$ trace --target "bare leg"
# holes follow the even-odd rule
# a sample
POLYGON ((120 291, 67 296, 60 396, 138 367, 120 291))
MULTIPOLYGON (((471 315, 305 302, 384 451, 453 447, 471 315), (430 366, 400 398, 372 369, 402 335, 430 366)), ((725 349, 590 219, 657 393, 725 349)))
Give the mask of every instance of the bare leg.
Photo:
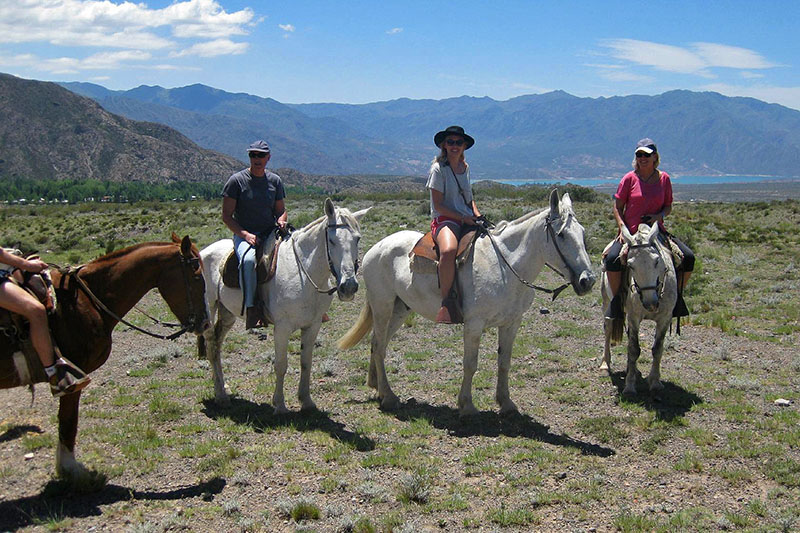
MULTIPOLYGON (((451 228, 444 226, 439 229, 436 237, 436 241, 439 249, 439 262, 438 269, 440 288, 442 300, 446 299, 449 295, 455 275, 455 257, 457 252, 458 240, 451 228)), ((442 306, 437 314, 436 321, 448 323, 452 321, 449 312, 445 306, 442 306)))
POLYGON ((0 306, 25 317, 29 321, 31 341, 44 367, 49 367, 55 363, 52 341, 50 335, 45 307, 22 288, 11 282, 0 283, 0 306))

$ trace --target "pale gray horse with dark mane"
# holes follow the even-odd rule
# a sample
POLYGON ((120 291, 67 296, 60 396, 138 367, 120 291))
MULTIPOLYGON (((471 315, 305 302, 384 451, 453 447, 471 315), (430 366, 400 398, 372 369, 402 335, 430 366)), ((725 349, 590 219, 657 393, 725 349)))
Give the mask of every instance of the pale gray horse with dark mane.
MULTIPOLYGON (((621 235, 627 252, 626 273, 619 291, 624 291, 624 313, 627 318, 627 368, 623 395, 636 395, 637 361, 640 355, 639 332, 641 321, 646 319, 655 321, 655 338, 652 350, 652 366, 647 380, 651 394, 664 389, 660 379, 660 368, 666 332, 670 324, 677 297, 677 280, 671 252, 660 240, 658 224, 640 224, 634 236, 623 225, 621 235)), ((605 345, 601 369, 610 370, 611 358, 610 346, 621 341, 626 317, 604 320, 605 345)), ((611 299, 606 273, 603 272, 601 285, 604 315, 611 299)), ((624 248, 620 256, 625 254, 624 248)))
MULTIPOLYGON (((472 255, 458 271, 463 301, 464 328, 463 380, 458 398, 460 417, 478 413, 472 399, 472 380, 477 368, 480 337, 486 328, 498 327, 498 372, 495 398, 502 414, 518 411, 510 397, 508 379, 513 344, 524 313, 532 304, 535 292, 522 284, 535 279, 547 263, 561 273, 580 296, 589 292, 595 280, 584 242, 584 229, 577 220, 568 193, 560 201, 555 190, 550 194, 550 207, 539 212, 532 212, 512 222, 502 222, 485 237, 477 239, 472 255)), ((339 348, 344 349, 354 346, 371 330, 372 336, 370 363, 367 384, 377 389, 382 409, 393 409, 399 406, 399 399, 390 388, 384 362, 388 343, 411 310, 433 321, 441 304, 436 272, 416 272, 410 268, 409 253, 423 234, 411 231, 402 231, 386 237, 373 246, 365 255, 363 271, 367 292, 367 300, 357 321, 339 341, 339 348)))

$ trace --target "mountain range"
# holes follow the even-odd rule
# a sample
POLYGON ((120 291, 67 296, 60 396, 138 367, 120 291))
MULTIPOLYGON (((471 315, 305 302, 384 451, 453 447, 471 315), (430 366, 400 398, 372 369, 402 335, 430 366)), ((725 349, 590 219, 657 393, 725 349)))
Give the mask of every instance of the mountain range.
POLYGON ((432 140, 434 133, 452 124, 461 124, 477 141, 467 154, 474 179, 520 179, 617 176, 631 168, 632 152, 638 138, 651 137, 658 145, 664 170, 686 174, 747 174, 798 176, 800 165, 800 111, 750 98, 728 97, 713 92, 671 91, 655 96, 580 98, 561 91, 516 97, 506 101, 465 96, 440 100, 401 99, 365 104, 283 104, 274 100, 241 93, 232 93, 199 84, 173 89, 144 86, 125 91, 112 91, 91 83, 62 83, 69 90, 93 98, 108 111, 133 119, 161 123, 176 129, 201 146, 243 159, 246 146, 254 139, 265 138, 273 146, 272 166, 326 174, 401 174, 424 175, 437 151, 432 140))

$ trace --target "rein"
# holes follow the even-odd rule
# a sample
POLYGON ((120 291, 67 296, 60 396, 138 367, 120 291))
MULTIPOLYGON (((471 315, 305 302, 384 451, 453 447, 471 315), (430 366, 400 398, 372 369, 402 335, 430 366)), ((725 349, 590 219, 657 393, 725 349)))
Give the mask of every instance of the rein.
MULTIPOLYGON (((552 295, 551 301, 554 301, 561 292, 569 286, 568 282, 554 289, 545 288, 534 284, 522 278, 509 262, 498 245, 493 235, 487 230, 485 230, 493 246, 505 264, 520 282, 532 289, 547 293, 552 295)), ((570 273, 574 275, 572 270, 558 246, 555 236, 555 231, 553 230, 549 214, 545 221, 548 238, 552 237, 553 243, 559 256, 570 271, 570 273)), ((563 278, 567 279, 562 273, 547 263, 544 263, 551 269, 563 278)))
MULTIPOLYGON (((104 312, 117 321, 122 323, 135 330, 148 335, 152 337, 164 340, 174 340, 190 330, 194 327, 195 317, 191 297, 188 276, 186 271, 187 267, 192 268, 199 264, 199 259, 194 257, 187 259, 180 253, 181 265, 189 310, 189 322, 178 331, 169 335, 164 335, 148 331, 129 322, 112 311, 95 295, 82 279, 79 275, 79 271, 86 265, 64 269, 59 267, 60 272, 64 275, 70 275, 76 282, 81 289, 98 309, 104 312)), ((162 322, 144 313, 149 318, 162 325, 170 327, 177 327, 178 325, 162 322)))
MULTIPOLYGON (((327 235, 328 231, 332 229, 345 228, 353 232, 353 229, 347 224, 341 223, 343 224, 328 224, 326 227, 325 243, 326 253, 330 274, 336 279, 336 286, 326 290, 320 289, 308 273, 298 253, 294 239, 292 239, 292 247, 301 272, 306 276, 311 284, 318 293, 331 295, 337 291, 340 280, 340 276, 336 272, 330 253, 329 245, 327 235)), ((356 261, 355 266, 356 274, 358 270, 358 261, 356 261)))

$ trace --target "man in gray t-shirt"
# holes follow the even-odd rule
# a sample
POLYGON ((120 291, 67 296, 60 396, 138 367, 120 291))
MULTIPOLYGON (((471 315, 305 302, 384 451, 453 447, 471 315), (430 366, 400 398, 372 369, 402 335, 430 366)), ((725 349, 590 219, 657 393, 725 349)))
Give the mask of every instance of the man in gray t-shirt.
POLYGON ((250 167, 231 175, 223 189, 222 219, 225 224, 233 233, 234 247, 240 262, 240 284, 242 288, 245 306, 247 310, 246 327, 250 329, 257 326, 259 321, 266 324, 261 309, 256 306, 256 288, 257 290, 255 248, 260 241, 270 238, 276 225, 283 229, 286 225, 288 217, 284 204, 285 192, 281 179, 278 175, 266 170, 266 165, 271 156, 268 144, 262 140, 252 143, 248 148, 250 167))

